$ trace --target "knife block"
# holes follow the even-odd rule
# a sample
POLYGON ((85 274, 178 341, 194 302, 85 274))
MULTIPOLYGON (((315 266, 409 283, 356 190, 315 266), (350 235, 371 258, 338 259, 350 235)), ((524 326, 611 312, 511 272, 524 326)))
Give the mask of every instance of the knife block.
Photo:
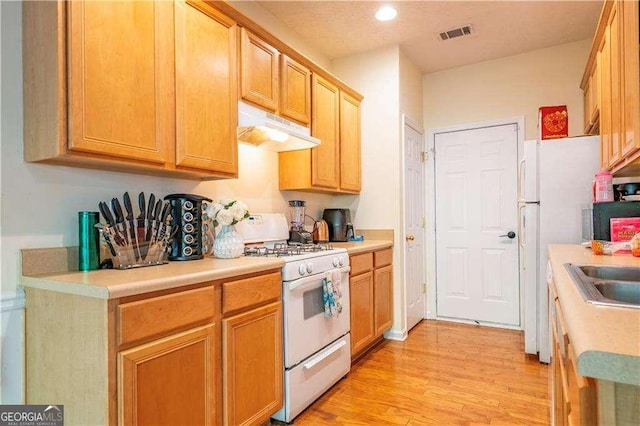
POLYGON ((112 226, 100 224, 96 225, 107 243, 116 253, 115 259, 118 263, 113 266, 118 269, 128 269, 140 267, 157 265, 167 263, 168 246, 172 233, 172 226, 160 221, 135 219, 129 221, 121 222, 112 226))
POLYGON ((170 253, 168 257, 169 260, 195 260, 204 258, 203 241, 203 220, 202 215, 203 211, 212 200, 202 196, 191 194, 170 194, 163 198, 171 203, 172 226, 175 228, 175 233, 171 243, 170 253))

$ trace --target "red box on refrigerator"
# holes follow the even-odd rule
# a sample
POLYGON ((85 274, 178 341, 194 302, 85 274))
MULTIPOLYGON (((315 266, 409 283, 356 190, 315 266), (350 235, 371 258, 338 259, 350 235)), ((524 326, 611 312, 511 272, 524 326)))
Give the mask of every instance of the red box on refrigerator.
POLYGON ((559 106, 544 106, 539 108, 539 121, 538 125, 540 129, 540 136, 542 140, 554 139, 568 137, 568 114, 566 105, 559 106))
POLYGON ((611 240, 613 242, 625 242, 631 240, 635 234, 640 232, 640 217, 627 217, 623 218, 610 218, 611 240))

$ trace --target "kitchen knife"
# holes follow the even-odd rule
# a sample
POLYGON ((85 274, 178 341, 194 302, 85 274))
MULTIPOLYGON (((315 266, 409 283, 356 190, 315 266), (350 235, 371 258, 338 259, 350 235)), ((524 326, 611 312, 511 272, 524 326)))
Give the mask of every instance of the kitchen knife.
POLYGON ((153 215, 153 220, 159 220, 161 217, 161 211, 163 202, 160 198, 156 203, 153 215))
POLYGON ((126 213, 126 221, 125 226, 128 227, 130 239, 134 252, 138 260, 142 259, 140 247, 138 240, 137 231, 137 227, 134 222, 134 218, 133 209, 130 197, 127 191, 123 195, 123 202, 125 207, 126 213))
POLYGON ((124 222, 124 217, 123 213, 122 208, 118 199, 116 198, 112 198, 111 202, 111 206, 113 210, 115 217, 115 223, 120 223, 124 222))
POLYGON ((137 218, 137 234, 139 245, 138 244, 139 253, 142 259, 146 259, 148 252, 149 246, 148 241, 146 238, 146 225, 145 221, 146 217, 146 203, 145 196, 144 192, 140 192, 138 196, 139 214, 137 218), (139 244, 142 240, 142 245, 139 244))
POLYGON ((163 209, 161 215, 161 219, 160 219, 162 223, 166 223, 168 217, 171 210, 171 203, 168 201, 166 201, 163 207, 163 209))
MULTIPOLYGON (((113 219, 110 212, 109 213, 108 206, 103 202, 99 202, 99 209, 102 215, 109 226, 113 226, 113 219)), ((113 257, 117 256, 115 249, 110 241, 107 236, 104 236, 105 241, 113 257)), ((98 224, 103 233, 105 232, 102 224, 98 224)), ((98 225, 95 226, 98 227, 98 225)))
POLYGON ((133 210, 130 197, 127 191, 123 195, 123 202, 127 213, 126 218, 127 222, 133 220, 133 210))
POLYGON ((99 202, 99 209, 102 215, 106 222, 109 226, 113 226, 115 225, 115 221, 113 216, 106 202, 102 201, 103 202, 99 202))
POLYGON ((147 218, 148 220, 152 220, 153 212, 153 210, 155 206, 155 196, 152 192, 149 197, 148 203, 147 214, 147 218))
POLYGON ((138 220, 144 220, 145 218, 146 207, 145 198, 144 192, 141 192, 138 196, 138 201, 140 214, 138 216, 138 220))

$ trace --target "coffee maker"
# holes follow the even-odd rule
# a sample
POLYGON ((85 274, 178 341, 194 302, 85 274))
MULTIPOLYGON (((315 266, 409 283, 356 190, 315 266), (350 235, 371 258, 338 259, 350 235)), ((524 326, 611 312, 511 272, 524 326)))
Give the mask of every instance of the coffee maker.
POLYGON ((296 243, 307 244, 312 242, 312 234, 304 229, 304 223, 306 215, 305 212, 305 201, 299 200, 293 200, 288 202, 289 206, 291 221, 291 226, 289 232, 289 243, 296 243))

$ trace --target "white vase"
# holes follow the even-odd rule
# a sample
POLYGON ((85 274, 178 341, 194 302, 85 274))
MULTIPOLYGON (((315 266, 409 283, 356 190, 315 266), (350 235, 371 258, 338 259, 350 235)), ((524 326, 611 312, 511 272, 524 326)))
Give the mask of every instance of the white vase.
POLYGON ((237 231, 234 225, 223 225, 219 233, 215 236, 213 244, 213 253, 215 257, 228 259, 229 258, 236 258, 243 254, 244 250, 244 243, 242 237, 237 231))

